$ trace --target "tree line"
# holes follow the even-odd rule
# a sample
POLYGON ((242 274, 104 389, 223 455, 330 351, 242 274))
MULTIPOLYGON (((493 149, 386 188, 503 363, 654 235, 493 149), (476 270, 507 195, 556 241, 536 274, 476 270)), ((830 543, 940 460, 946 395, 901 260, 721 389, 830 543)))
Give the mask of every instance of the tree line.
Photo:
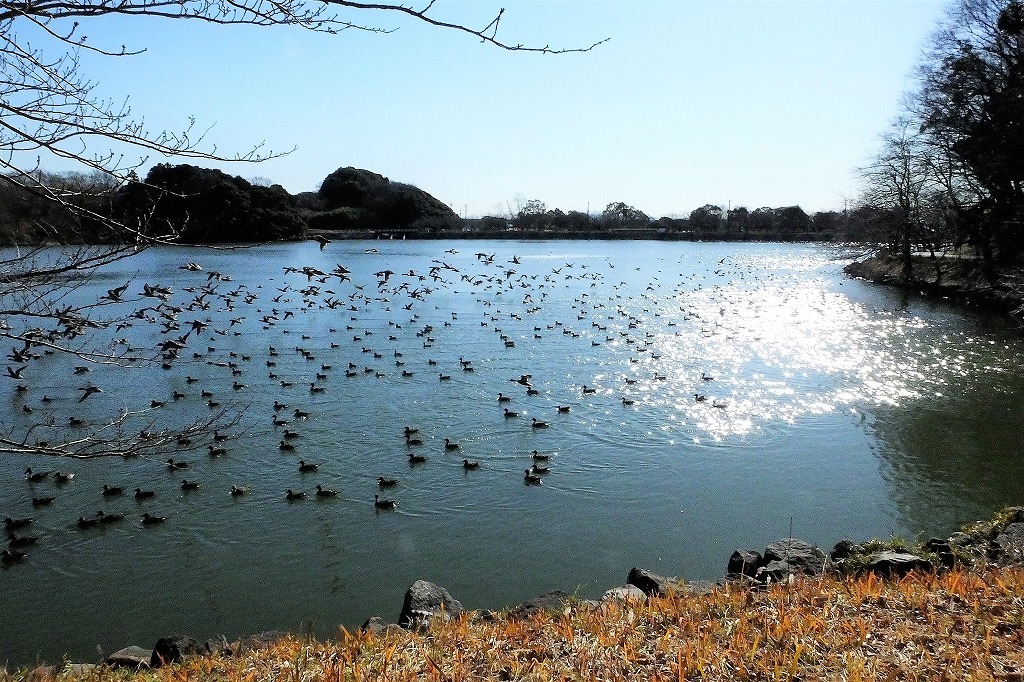
POLYGON ((370 171, 350 167, 340 168, 326 177, 317 191, 292 195, 281 186, 260 178, 251 180, 188 164, 157 164, 144 179, 134 179, 119 187, 112 184, 108 175, 99 172, 48 174, 38 180, 66 192, 67 201, 56 203, 15 184, 0 184, 0 244, 107 244, 159 238, 172 233, 178 243, 242 243, 304 239, 311 233, 358 237, 386 235, 420 238, 487 236, 594 238, 658 238, 704 240, 814 241, 870 241, 876 238, 873 212, 863 206, 851 212, 825 211, 808 214, 799 206, 749 208, 706 204, 683 216, 652 217, 624 202, 610 202, 599 215, 548 207, 540 200, 519 201, 504 214, 462 219, 440 200, 413 185, 396 182, 370 171), (110 230, 110 224, 134 226, 128 230, 110 230))
POLYGON ((989 278, 994 278, 998 267, 1018 265, 1024 252, 1024 6, 1016 0, 956 0, 928 44, 901 112, 885 135, 879 153, 864 170, 865 190, 860 210, 871 219, 877 239, 904 263, 904 271, 911 274, 914 255, 927 252, 937 263, 940 256, 952 254, 977 258, 989 278))
POLYGON ((467 220, 464 230, 489 234, 508 232, 529 235, 555 235, 591 237, 656 238, 737 241, 859 241, 873 239, 874 226, 863 211, 820 211, 809 215, 800 206, 762 207, 752 210, 742 206, 726 208, 707 203, 684 216, 650 217, 641 210, 622 202, 612 202, 599 214, 548 209, 542 200, 532 199, 502 214, 467 220))

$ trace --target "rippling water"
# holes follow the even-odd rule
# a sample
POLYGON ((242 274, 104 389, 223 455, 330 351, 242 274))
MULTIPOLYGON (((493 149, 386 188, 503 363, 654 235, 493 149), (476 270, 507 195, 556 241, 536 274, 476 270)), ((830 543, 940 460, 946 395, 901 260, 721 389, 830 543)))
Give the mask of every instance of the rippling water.
MULTIPOLYGON (((210 459, 203 449, 180 455, 192 468, 176 473, 148 459, 59 462, 7 455, 0 459, 0 516, 34 516, 39 543, 25 562, 0 570, 0 660, 86 658, 176 632, 237 635, 273 628, 331 633, 337 625, 355 626, 373 614, 395 619, 405 588, 419 577, 444 585, 470 608, 501 607, 555 588, 593 596, 623 581, 633 564, 689 579, 718 578, 735 547, 758 548, 791 532, 826 547, 841 538, 944 533, 1022 497, 1021 335, 1001 322, 928 303, 901 300, 898 293, 842 277, 849 254, 828 246, 605 242, 458 242, 453 253, 441 242, 286 244, 229 252, 165 249, 150 251, 102 273, 97 292, 132 281, 130 295, 149 282, 173 287, 172 305, 188 306, 214 270, 232 277, 203 298, 211 307, 178 314, 182 335, 193 321, 209 322, 172 368, 97 366, 84 378, 72 374, 73 362, 51 355, 25 371, 32 389, 19 395, 8 380, 0 388, 5 432, 51 416, 61 427, 71 415, 97 422, 181 392, 187 397, 142 414, 129 427, 156 429, 206 416, 210 398, 243 415, 223 458, 210 459), (294 422, 296 451, 281 452, 282 429, 271 424, 275 399, 311 414, 294 422), (64 488, 24 481, 25 467, 74 469, 77 477, 64 488), (397 511, 375 511, 376 477, 399 478, 397 511), (532 450, 553 453, 542 486, 523 485, 532 450), (127 513, 124 522, 82 531, 74 520, 100 510, 127 513), (103 483, 157 491, 152 501, 101 497, 103 483), (317 483, 341 491, 337 499, 285 502, 285 488, 312 492, 317 483), (308 278, 284 268, 311 266, 330 273, 339 263, 351 270, 350 280, 308 278), (404 425, 419 427, 424 444, 407 448, 401 435, 404 425), (144 528, 137 521, 143 511, 170 517, 163 525, 144 528), (498 393, 512 396, 518 419, 504 419, 498 393), (31 508, 32 494, 57 494, 53 507, 31 508), (90 383, 105 389, 81 404, 77 388, 90 383), (321 463, 316 474, 298 473, 298 458, 321 463), (249 486, 250 494, 236 499, 227 494, 233 484, 249 486), (406 459, 410 449, 429 458, 413 468, 406 459), (193 493, 179 490, 183 477, 201 482, 193 493), (527 373, 537 393, 509 380, 527 373), (202 273, 178 269, 189 260, 203 263, 202 273), (463 457, 482 461, 480 470, 463 470, 463 457), (460 450, 446 451, 444 437, 460 442, 460 450), (374 273, 392 270, 384 287, 374 273), (532 417, 550 424, 534 430, 532 417)), ((152 349, 161 339, 159 309, 116 333, 121 348, 152 349)), ((139 297, 125 295, 124 315, 139 307, 139 297)), ((53 426, 37 432, 56 439, 65 429, 53 426)))

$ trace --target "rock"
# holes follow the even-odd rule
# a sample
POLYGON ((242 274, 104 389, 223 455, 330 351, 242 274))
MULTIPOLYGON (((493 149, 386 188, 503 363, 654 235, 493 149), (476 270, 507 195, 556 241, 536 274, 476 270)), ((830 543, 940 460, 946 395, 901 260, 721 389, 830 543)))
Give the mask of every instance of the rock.
POLYGON ((186 635, 175 635, 161 638, 155 643, 150 662, 150 667, 157 668, 161 666, 180 662, 187 656, 202 653, 202 646, 193 638, 186 635))
POLYGON ((681 588, 680 582, 673 578, 669 578, 655 574, 644 569, 635 567, 630 570, 625 584, 634 586, 638 588, 648 595, 662 597, 667 596, 670 592, 681 588))
POLYGON ((443 612, 445 620, 459 617, 463 611, 463 605, 457 600, 444 588, 423 580, 417 580, 406 592, 401 613, 397 624, 405 628, 426 627, 435 616, 443 612))
POLYGON ((864 552, 863 546, 848 539, 842 539, 834 545, 829 554, 829 558, 834 561, 839 561, 847 559, 864 552))
POLYGON ((1006 526, 996 537, 994 541, 995 557, 996 562, 1002 565, 1024 564, 1024 522, 1016 521, 1006 526))
POLYGON ((603 595, 602 601, 610 601, 614 600, 627 602, 630 601, 638 601, 642 602, 647 600, 647 594, 642 590, 634 585, 623 585, 625 586, 616 587, 609 590, 603 595))
MULTIPOLYGON (((62 667, 61 672, 63 676, 78 679, 101 679, 97 672, 98 665, 90 663, 69 663, 62 667)), ((148 661, 145 663, 148 665, 148 661)))
POLYGON ((509 609, 507 615, 508 619, 524 619, 541 612, 552 612, 561 613, 570 597, 569 593, 559 590, 555 590, 543 594, 531 600, 519 604, 509 609))
POLYGON ((767 546, 764 553, 764 560, 769 564, 774 561, 784 562, 793 567, 792 573, 803 573, 809 575, 818 575, 822 573, 826 560, 826 556, 818 547, 800 539, 792 539, 779 540, 767 546))
POLYGON ((788 580, 790 576, 803 572, 793 565, 787 562, 774 560, 767 563, 765 566, 759 567, 755 573, 754 578, 757 582, 763 583, 774 582, 784 582, 788 580))
POLYGON ((385 630, 387 626, 386 621, 377 615, 366 620, 360 628, 361 631, 368 632, 372 634, 379 634, 385 630))
POLYGON ((906 552, 887 550, 872 555, 864 567, 865 572, 874 572, 890 576, 901 576, 915 569, 932 570, 931 562, 919 556, 906 552))
POLYGON ((103 662, 110 666, 134 668, 149 668, 152 659, 153 651, 136 646, 128 646, 108 656, 103 662))
POLYGON ((738 549, 732 553, 729 559, 727 574, 731 576, 744 576, 753 577, 756 573, 757 569, 763 566, 766 562, 760 553, 752 550, 738 549))
POLYGON ((241 638, 232 644, 230 648, 234 656, 246 651, 257 651, 269 648, 280 640, 289 636, 288 633, 272 630, 241 638))
POLYGON ((233 654, 234 649, 223 634, 218 634, 205 642, 203 648, 206 653, 220 655, 227 655, 229 656, 233 654))
POLYGON ((717 586, 717 584, 711 581, 700 580, 680 584, 687 594, 693 596, 704 596, 712 593, 717 586))
POLYGON ((924 543, 923 547, 937 556, 942 564, 945 568, 952 568, 956 561, 955 556, 949 543, 945 540, 938 538, 931 538, 924 543))

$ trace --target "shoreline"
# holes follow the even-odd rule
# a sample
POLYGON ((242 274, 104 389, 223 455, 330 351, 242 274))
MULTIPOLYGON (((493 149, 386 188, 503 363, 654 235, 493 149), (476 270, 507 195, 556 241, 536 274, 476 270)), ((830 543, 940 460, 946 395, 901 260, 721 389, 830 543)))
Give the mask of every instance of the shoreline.
MULTIPOLYGON (((559 590, 499 611, 480 610, 469 612, 444 588, 419 579, 408 589, 397 622, 371 616, 355 633, 357 637, 383 637, 430 634, 433 628, 454 623, 530 622, 538 617, 566 614, 572 609, 603 613, 611 605, 634 605, 660 599, 711 599, 737 589, 754 595, 802 584, 809 579, 857 579, 865 577, 883 583, 915 575, 934 576, 959 571, 978 576, 991 569, 1024 568, 1024 507, 1007 507, 987 520, 974 522, 945 539, 933 538, 915 545, 898 538, 860 542, 841 540, 827 553, 810 542, 794 538, 781 539, 767 546, 763 552, 739 548, 731 554, 725 575, 717 582, 695 581, 660 576, 639 567, 631 569, 623 585, 609 588, 600 601, 583 599, 559 590)), ((254 652, 273 650, 278 643, 307 641, 311 638, 280 631, 269 631, 229 641, 221 634, 201 642, 188 634, 162 637, 149 649, 130 644, 98 663, 66 662, 61 665, 40 663, 19 672, 0 667, 0 682, 10 679, 73 679, 92 679, 98 669, 120 669, 139 672, 204 657, 235 658, 254 652)), ((350 631, 339 624, 338 629, 348 638, 350 631)))
POLYGON ((961 304, 1008 315, 1019 320, 1024 317, 1024 270, 1017 268, 998 268, 994 281, 989 281, 985 276, 981 262, 974 259, 940 257, 934 260, 924 256, 914 256, 912 271, 908 279, 901 259, 891 255, 876 254, 846 265, 842 270, 849 276, 886 286, 903 288, 906 292, 918 294, 925 297, 949 299, 961 304))

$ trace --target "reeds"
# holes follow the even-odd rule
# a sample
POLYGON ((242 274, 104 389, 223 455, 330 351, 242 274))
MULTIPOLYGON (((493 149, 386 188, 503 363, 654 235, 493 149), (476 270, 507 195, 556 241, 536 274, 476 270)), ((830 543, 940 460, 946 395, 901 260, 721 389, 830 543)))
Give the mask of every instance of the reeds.
POLYGON ((300 638, 284 638, 269 647, 232 656, 193 657, 178 665, 137 673, 100 667, 85 671, 32 670, 0 674, 0 681, 31 678, 75 682, 187 682, 196 681, 257 682, 459 680, 844 680, 1024 680, 1024 568, 1013 567, 912 574, 891 581, 871 575, 806 578, 760 590, 730 584, 703 596, 679 593, 642 602, 570 602, 560 611, 545 611, 524 619, 469 614, 418 633, 394 629, 378 634, 340 630, 336 638, 323 642, 300 638))

